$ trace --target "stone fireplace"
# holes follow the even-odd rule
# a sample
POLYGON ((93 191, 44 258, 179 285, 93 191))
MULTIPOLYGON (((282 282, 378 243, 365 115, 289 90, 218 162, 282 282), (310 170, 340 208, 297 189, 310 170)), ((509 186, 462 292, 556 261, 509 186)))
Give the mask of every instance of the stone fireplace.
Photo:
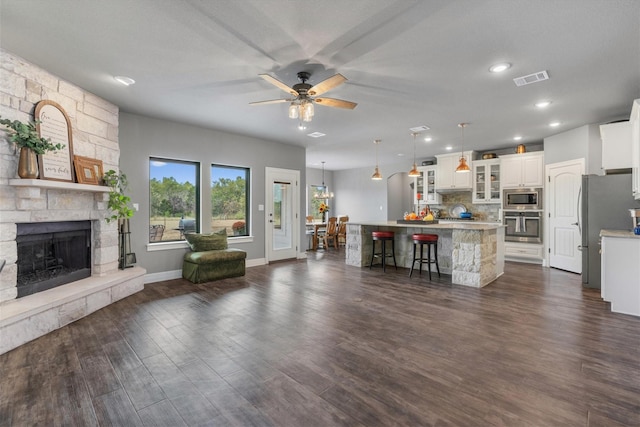
MULTIPOLYGON (((144 285, 144 268, 136 267, 123 271, 118 269, 118 235, 116 223, 106 223, 108 187, 42 179, 17 179, 18 153, 10 143, 5 132, 0 132, 0 263, 6 262, 0 273, 0 354, 85 316, 103 307, 142 289, 144 285), (80 245, 72 248, 82 253, 73 257, 84 258, 80 268, 60 242, 47 240, 34 243, 36 234, 48 234, 52 230, 69 229, 68 223, 83 223, 80 230, 72 230, 72 234, 83 234, 80 245), (38 281, 23 285, 23 273, 49 277, 45 285, 38 281), (63 270, 71 274, 69 283, 58 283, 58 276, 63 270), (45 232, 31 233, 39 228, 45 232)), ((62 106, 71 121, 73 154, 101 160, 105 171, 118 170, 119 156, 118 127, 118 107, 0 48, 0 81, 4 82, 0 90, 0 116, 25 122, 32 121, 36 103, 42 100, 51 100, 62 106)))

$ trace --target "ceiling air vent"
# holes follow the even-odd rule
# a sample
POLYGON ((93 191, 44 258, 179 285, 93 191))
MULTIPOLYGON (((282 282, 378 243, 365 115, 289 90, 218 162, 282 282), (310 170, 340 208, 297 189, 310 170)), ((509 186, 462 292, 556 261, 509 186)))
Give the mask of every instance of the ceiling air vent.
POLYGON ((419 133, 425 131, 430 130, 430 127, 425 125, 423 125, 419 126, 410 128, 411 131, 415 133, 419 133))
POLYGON ((543 71, 537 72, 526 76, 518 77, 513 79, 515 83, 518 87, 550 79, 546 70, 543 71))

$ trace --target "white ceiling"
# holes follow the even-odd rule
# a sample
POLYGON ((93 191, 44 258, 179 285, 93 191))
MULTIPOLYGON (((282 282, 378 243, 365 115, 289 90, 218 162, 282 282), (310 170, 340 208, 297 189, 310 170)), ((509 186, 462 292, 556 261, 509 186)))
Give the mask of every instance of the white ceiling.
POLYGON ((586 124, 628 118, 633 98, 640 98, 640 1, 630 0, 233 0, 2 0, 0 7, 1 47, 115 104, 125 111, 307 147, 307 165, 313 167, 324 161, 328 170, 373 166, 375 159, 373 139, 381 139, 380 164, 397 163, 403 153, 409 168, 414 151, 409 128, 428 124, 433 141, 416 144, 418 159, 442 153, 447 144, 459 150, 463 141, 457 122, 471 122, 465 133, 465 147, 481 151, 538 143, 548 136, 586 124), (311 71, 311 85, 339 72, 349 80, 324 95, 359 103, 355 111, 317 106, 315 117, 304 132, 297 130, 297 121, 287 118, 287 104, 249 106, 252 101, 286 98, 287 94, 257 76, 266 72, 290 85, 296 84, 298 71, 311 71), (547 69, 550 80, 517 88, 513 78, 547 69), (501 75, 487 72, 490 65, 504 61, 514 65, 501 75), (127 88, 114 81, 115 74, 135 78, 136 84, 127 88), (554 102, 547 110, 536 110, 534 103, 545 98, 554 102), (315 139, 305 135, 317 131, 327 136, 315 139), (562 122, 557 129, 547 127, 553 119, 562 122), (522 141, 513 142, 514 135, 522 135, 522 141))

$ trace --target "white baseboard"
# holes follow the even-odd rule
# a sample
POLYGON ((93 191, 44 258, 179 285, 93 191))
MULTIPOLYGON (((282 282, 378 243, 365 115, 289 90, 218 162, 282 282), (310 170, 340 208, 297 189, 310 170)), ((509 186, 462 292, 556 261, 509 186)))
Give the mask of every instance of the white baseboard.
POLYGON ((153 273, 146 274, 144 278, 144 282, 145 284, 157 282, 161 281, 177 279, 182 277, 182 270, 171 270, 173 271, 168 271, 153 273))
POLYGON ((264 265, 268 264, 267 263, 265 258, 261 258, 257 259, 254 259, 246 260, 246 266, 247 268, 252 267, 264 265))
MULTIPOLYGON (((145 284, 168 280, 178 279, 182 277, 182 269, 178 270, 174 270, 146 274, 144 278, 144 282, 145 284)), ((245 264, 247 268, 258 266, 267 264, 265 258, 260 258, 256 259, 246 260, 245 264)))

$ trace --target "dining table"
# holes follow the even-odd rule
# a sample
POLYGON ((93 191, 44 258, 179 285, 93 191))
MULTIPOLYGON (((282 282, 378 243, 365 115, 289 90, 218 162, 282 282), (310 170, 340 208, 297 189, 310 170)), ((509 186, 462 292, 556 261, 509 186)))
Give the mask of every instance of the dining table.
POLYGON ((318 249, 319 245, 320 232, 324 230, 326 230, 327 224, 328 223, 320 222, 313 222, 309 223, 306 223, 307 228, 313 228, 313 230, 312 245, 311 250, 315 251, 318 249))

